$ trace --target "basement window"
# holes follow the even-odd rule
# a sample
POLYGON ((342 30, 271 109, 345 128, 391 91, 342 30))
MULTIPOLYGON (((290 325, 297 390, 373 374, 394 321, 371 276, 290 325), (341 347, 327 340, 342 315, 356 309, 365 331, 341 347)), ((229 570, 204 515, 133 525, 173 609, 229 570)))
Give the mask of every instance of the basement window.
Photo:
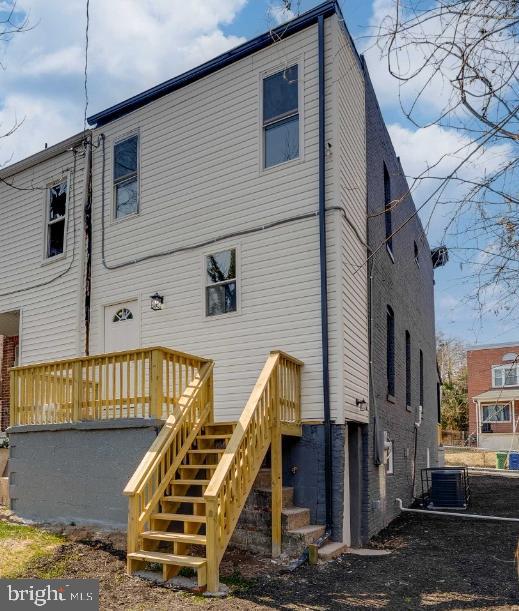
POLYGON ((48 188, 47 193, 46 220, 46 258, 49 259, 61 255, 65 252, 66 218, 66 213, 68 201, 68 187, 67 180, 64 180, 48 188))
POLYGON ((138 162, 138 151, 139 147, 138 136, 135 135, 114 144, 114 151, 113 175, 114 181, 114 214, 116 219, 120 219, 138 213, 139 205, 138 162))
POLYGON ((299 116, 298 93, 298 65, 294 65, 268 77, 263 80, 263 121, 264 143, 264 167, 268 168, 299 157, 299 116))
POLYGON ((236 251, 234 248, 205 256, 206 282, 206 316, 212 316, 231 313, 237 311, 237 284, 236 261, 236 251))

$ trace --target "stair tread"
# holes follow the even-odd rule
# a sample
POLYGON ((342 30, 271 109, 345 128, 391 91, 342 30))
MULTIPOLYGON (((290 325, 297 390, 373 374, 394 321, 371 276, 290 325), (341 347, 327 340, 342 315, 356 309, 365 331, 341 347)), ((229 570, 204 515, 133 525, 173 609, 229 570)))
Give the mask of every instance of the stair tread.
POLYGON ((298 534, 311 534, 312 532, 316 532, 323 529, 325 525, 317 525, 311 524, 309 525, 293 529, 287 531, 287 533, 298 534))
POLYGON ((127 554, 128 557, 132 559, 184 566, 196 568, 200 568, 206 565, 206 559, 201 557, 190 556, 151 551, 139 551, 127 554))
POLYGON ((190 450, 189 449, 188 454, 211 454, 224 453, 226 449, 227 448, 220 448, 216 449, 210 448, 208 449, 198 449, 190 450))
POLYGON ((206 536, 198 534, 178 533, 173 532, 152 530, 143 532, 141 536, 145 538, 167 541, 191 543, 202 545, 206 545, 206 536))
POLYGON ((210 481, 211 480, 203 479, 173 479, 175 480, 171 480, 171 484, 190 485, 208 485, 210 481))
POLYGON ((286 515, 295 515, 303 513, 306 513, 310 511, 309 508, 297 507, 293 506, 295 507, 283 507, 282 509, 282 513, 286 515))
POLYGON ((163 496, 163 500, 171 502, 188 503, 205 503, 204 497, 198 496, 190 496, 172 495, 167 496, 163 496))
POLYGON ((230 439, 233 435, 229 433, 222 433, 220 434, 216 434, 198 435, 196 439, 206 439, 211 440, 226 439, 230 439))
POLYGON ((179 468, 186 469, 215 469, 219 465, 215 464, 203 464, 201 465, 180 465, 179 468))
POLYGON ((151 519, 161 519, 173 521, 181 521, 202 522, 206 522, 206 516, 199 515, 183 514, 172 513, 164 512, 156 513, 151 515, 151 519))

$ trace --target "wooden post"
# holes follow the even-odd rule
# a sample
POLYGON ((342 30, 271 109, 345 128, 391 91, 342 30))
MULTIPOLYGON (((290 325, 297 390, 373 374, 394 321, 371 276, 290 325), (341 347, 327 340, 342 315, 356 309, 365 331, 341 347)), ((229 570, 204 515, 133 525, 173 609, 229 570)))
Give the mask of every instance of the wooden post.
POLYGON ((72 421, 77 422, 81 420, 81 405, 82 383, 82 368, 81 361, 75 361, 72 365, 72 421))
POLYGON ((272 558, 280 557, 281 551, 281 541, 282 537, 281 528, 282 495, 282 443, 280 414, 279 379, 279 365, 277 364, 272 376, 272 390, 273 412, 271 448, 271 465, 272 519, 272 558))
MULTIPOLYGON (((127 542, 127 553, 135 552, 138 548, 139 526, 138 528, 139 508, 139 498, 136 494, 128 498, 128 519, 127 542)), ((127 566, 127 572, 130 576, 133 571, 132 561, 128 559, 127 566)))
POLYGON ((161 350, 153 349, 151 356, 150 389, 150 416, 157 419, 162 419, 163 397, 163 354, 161 350))
POLYGON ((218 558, 219 554, 218 545, 217 528, 218 510, 217 499, 206 498, 206 549, 207 571, 207 591, 211 593, 217 593, 219 590, 219 563, 218 558))
POLYGON ((15 373, 11 368, 10 373, 10 400, 9 421, 9 425, 13 426, 20 423, 16 420, 15 412, 15 407, 17 403, 16 399, 17 399, 16 387, 15 382, 15 373))

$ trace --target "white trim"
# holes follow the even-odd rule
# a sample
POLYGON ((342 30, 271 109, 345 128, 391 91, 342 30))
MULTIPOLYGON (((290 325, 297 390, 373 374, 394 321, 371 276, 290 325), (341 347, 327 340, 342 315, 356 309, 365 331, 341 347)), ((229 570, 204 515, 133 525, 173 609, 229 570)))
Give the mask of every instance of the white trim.
MULTIPOLYGON (((110 225, 118 224, 127 220, 136 218, 140 215, 142 202, 141 183, 141 135, 140 128, 137 127, 126 132, 122 135, 112 139, 110 150, 111 159, 109 165, 110 169, 111 199, 110 225), (116 183, 114 177, 115 154, 114 151, 116 145, 135 136, 137 137, 137 170, 136 174, 137 184, 137 211, 121 217, 116 216, 116 183)), ((130 179, 121 179, 118 184, 130 179)))
POLYGON ((266 174, 299 164, 304 162, 304 117, 304 76, 305 72, 304 59, 304 55, 296 55, 282 62, 278 62, 267 69, 264 69, 258 72, 258 147, 259 157, 258 161, 259 175, 266 174), (264 160, 265 151, 264 142, 263 104, 263 83, 265 79, 295 65, 298 65, 298 108, 299 130, 299 153, 296 158, 267 167, 265 167, 264 160))
MULTIPOLYGON (((70 208, 71 180, 71 171, 68 170, 62 174, 61 178, 49 181, 46 185, 44 190, 43 245, 43 257, 40 265, 47 265, 65 259, 67 256, 69 219, 71 212, 70 208), (64 220, 63 252, 58 255, 48 257, 48 240, 49 236, 48 229, 50 224, 55 224, 62 221, 55 219, 49 222, 50 198, 50 190, 54 187, 65 182, 67 186, 66 196, 64 220)), ((77 178, 74 175, 74 180, 77 178)))
MULTIPOLYGON (((225 244, 219 247, 215 244, 211 249, 204 250, 202 254, 201 265, 202 295, 202 306, 201 311, 203 320, 209 321, 220 320, 241 315, 241 242, 230 244, 225 244), (235 250, 236 266, 236 276, 235 280, 236 286, 236 310, 233 312, 229 312, 216 315, 208 316, 206 306, 206 289, 208 285, 206 275, 206 257, 221 252, 228 250, 235 250)), ((218 284, 223 284, 232 281, 226 281, 222 283, 211 284, 210 286, 214 286, 218 284)))

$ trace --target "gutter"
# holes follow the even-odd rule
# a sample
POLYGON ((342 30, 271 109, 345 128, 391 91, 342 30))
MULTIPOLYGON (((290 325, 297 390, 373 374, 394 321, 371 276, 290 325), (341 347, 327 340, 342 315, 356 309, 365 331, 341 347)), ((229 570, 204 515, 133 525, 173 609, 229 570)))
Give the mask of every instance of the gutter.
POLYGON ((332 459, 333 455, 332 446, 331 414, 330 403, 329 347, 328 291, 327 284, 327 260, 326 225, 325 174, 325 64, 324 15, 320 14, 318 18, 318 60, 319 82, 319 246, 320 268, 320 296, 321 318, 322 366, 325 447, 324 449, 326 532, 330 533, 333 522, 332 491, 333 490, 332 459))

